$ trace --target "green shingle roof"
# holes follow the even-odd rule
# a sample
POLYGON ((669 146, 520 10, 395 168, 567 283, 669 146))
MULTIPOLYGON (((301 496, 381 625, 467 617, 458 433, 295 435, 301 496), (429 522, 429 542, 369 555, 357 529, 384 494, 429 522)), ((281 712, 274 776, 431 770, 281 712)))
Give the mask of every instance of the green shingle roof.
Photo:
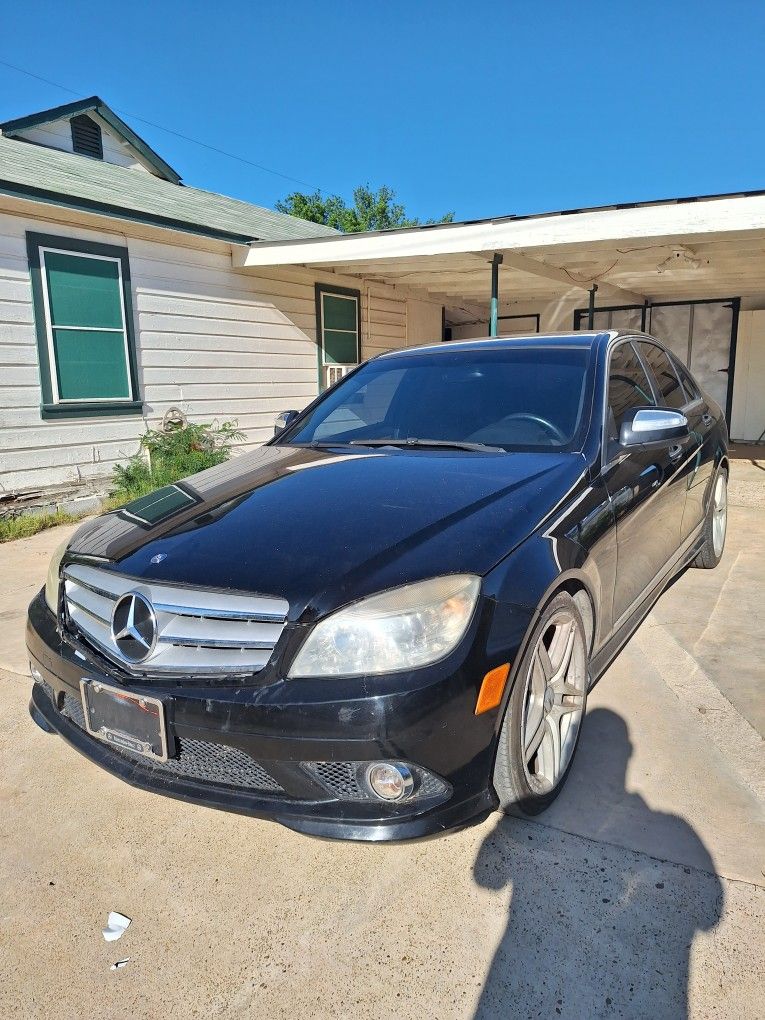
POLYGON ((181 179, 177 172, 137 134, 98 96, 91 97, 0 123, 0 133, 9 136, 15 136, 30 128, 48 124, 64 119, 69 119, 79 114, 93 112, 110 126, 113 132, 139 154, 156 172, 158 176, 179 184, 181 179))
POLYGON ((222 195, 169 182, 149 173, 14 139, 0 136, 0 193, 23 197, 112 216, 169 227, 243 243, 252 240, 290 240, 337 233, 333 229, 222 195))

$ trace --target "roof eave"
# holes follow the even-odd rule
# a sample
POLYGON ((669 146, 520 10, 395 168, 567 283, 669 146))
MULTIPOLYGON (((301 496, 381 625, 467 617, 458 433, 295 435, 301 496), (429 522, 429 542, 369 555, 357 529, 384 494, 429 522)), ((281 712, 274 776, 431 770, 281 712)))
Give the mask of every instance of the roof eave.
POLYGON ((765 231, 765 192, 755 192, 712 197, 691 202, 648 203, 614 207, 602 207, 572 212, 446 224, 424 228, 406 228, 390 231, 342 234, 335 237, 316 237, 297 240, 252 242, 242 262, 243 267, 306 264, 310 265, 359 262, 471 253, 488 257, 495 251, 544 249, 550 246, 651 238, 677 238, 722 233, 765 231))
POLYGON ((76 196, 65 195, 39 188, 0 179, 0 194, 19 199, 38 202, 59 207, 145 224, 151 226, 175 230, 226 242, 235 245, 246 246, 253 241, 251 235, 235 233, 180 219, 153 214, 76 196))

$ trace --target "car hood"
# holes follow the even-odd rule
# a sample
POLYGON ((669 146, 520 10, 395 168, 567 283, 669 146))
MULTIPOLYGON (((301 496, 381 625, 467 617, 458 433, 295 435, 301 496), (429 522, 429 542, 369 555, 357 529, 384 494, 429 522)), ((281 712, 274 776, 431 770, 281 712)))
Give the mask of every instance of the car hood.
POLYGON ((362 450, 267 446, 187 479, 153 501, 141 500, 85 524, 74 536, 69 552, 106 559, 108 567, 143 579, 278 595, 290 601, 290 617, 296 619, 309 605, 321 612, 372 592, 438 574, 464 572, 485 574, 534 530, 585 474, 582 455, 386 449, 362 450))

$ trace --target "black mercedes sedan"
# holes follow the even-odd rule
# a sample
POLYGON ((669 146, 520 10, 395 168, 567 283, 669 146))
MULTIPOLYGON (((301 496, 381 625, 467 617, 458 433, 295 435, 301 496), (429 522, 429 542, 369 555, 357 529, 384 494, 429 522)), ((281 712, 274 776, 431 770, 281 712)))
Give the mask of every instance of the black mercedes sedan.
POLYGON ((722 411, 676 358, 650 336, 612 331, 447 343, 383 354, 358 367, 301 412, 284 412, 267 445, 84 524, 52 560, 46 586, 30 605, 27 638, 34 683, 30 711, 35 721, 108 771, 145 790, 261 817, 313 835, 377 841, 426 836, 478 821, 496 808, 540 812, 558 795, 572 765, 590 690, 672 579, 688 566, 715 567, 722 555, 726 529, 727 433, 722 411))

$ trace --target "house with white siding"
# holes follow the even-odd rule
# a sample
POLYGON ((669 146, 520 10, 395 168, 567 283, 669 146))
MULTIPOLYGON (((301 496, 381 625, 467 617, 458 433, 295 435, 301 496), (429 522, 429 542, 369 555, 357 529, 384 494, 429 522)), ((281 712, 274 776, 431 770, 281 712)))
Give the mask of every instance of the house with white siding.
POLYGON ((97 97, 0 123, 0 505, 33 504, 75 493, 106 492, 113 466, 136 452, 141 434, 178 408, 190 421, 237 420, 247 450, 271 437, 277 412, 302 407, 361 360, 381 351, 422 342, 587 326, 646 329, 662 338, 690 366, 727 412, 733 438, 756 442, 765 432, 765 194, 756 192, 349 235, 228 197, 185 186, 176 172, 97 97))

